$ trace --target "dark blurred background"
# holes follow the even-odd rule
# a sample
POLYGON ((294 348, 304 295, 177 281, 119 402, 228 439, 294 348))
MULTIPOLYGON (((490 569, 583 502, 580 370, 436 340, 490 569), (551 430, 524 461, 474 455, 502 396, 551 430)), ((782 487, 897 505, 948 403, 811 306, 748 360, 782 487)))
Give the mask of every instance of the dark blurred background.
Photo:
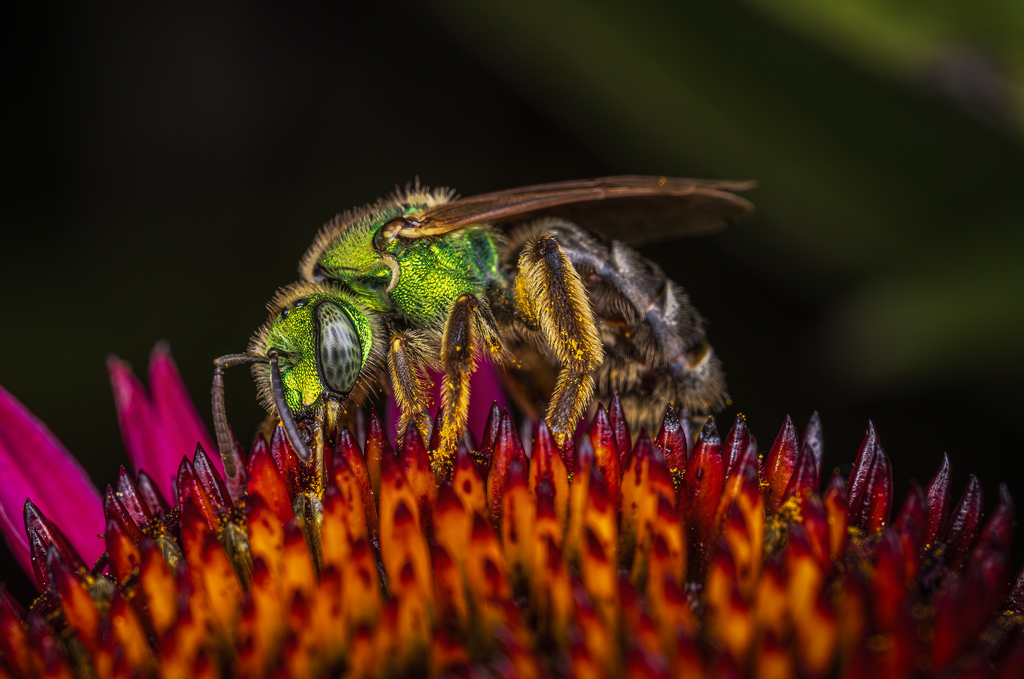
MULTIPOLYGON (((167 338, 196 403, 207 420, 212 358, 244 349, 276 287, 295 280, 297 261, 322 223, 340 210, 372 200, 414 177, 471 194, 539 182, 622 172, 758 180, 756 218, 715 236, 645 248, 711 320, 710 338, 725 363, 734 405, 720 420, 724 427, 742 410, 765 450, 789 413, 801 430, 815 408, 825 424, 827 469, 852 462, 870 418, 894 466, 897 511, 910 477, 926 484, 946 451, 952 460, 955 502, 972 472, 980 476, 990 509, 1000 481, 1024 499, 1020 383, 1024 375, 1024 236, 1019 201, 1024 174, 1023 24, 1012 3, 998 3, 963 20, 965 3, 944 0, 930 16, 891 15, 886 3, 720 2, 518 2, 494 7, 454 0, 436 4, 376 3, 321 9, 252 2, 43 7, 5 18, 0 283, 7 309, 0 335, 0 382, 52 428, 103 489, 126 461, 104 366, 109 352, 131 361, 142 378, 153 343, 167 338)), ((263 416, 245 369, 228 375, 229 411, 236 431, 251 433, 263 416)), ((26 601, 33 588, 4 550, 0 575, 26 601)))

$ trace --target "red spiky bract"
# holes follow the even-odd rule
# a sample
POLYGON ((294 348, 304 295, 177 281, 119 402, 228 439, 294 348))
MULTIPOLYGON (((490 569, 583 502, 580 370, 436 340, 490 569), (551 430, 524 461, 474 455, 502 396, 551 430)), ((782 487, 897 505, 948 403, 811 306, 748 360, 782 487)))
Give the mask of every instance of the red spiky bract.
POLYGON ((382 423, 375 410, 370 410, 369 421, 364 449, 366 464, 372 487, 375 495, 379 495, 381 484, 383 458, 394 455, 393 447, 382 423))
POLYGON ((629 455, 633 448, 632 439, 627 420, 620 401, 617 394, 614 393, 608 409, 609 419, 609 423, 615 433, 616 442, 620 457, 619 462, 619 466, 620 470, 624 470, 627 465, 629 455))
POLYGON ((293 515, 291 501, 287 487, 270 454, 270 447, 261 433, 257 438, 249 457, 248 466, 249 489, 250 493, 260 495, 265 503, 279 518, 283 522, 288 521, 293 515))
POLYGON ((376 540, 378 525, 378 519, 374 499, 372 483, 365 458, 354 436, 346 429, 341 429, 338 436, 333 457, 333 466, 345 465, 352 473, 358 485, 364 512, 366 516, 371 536, 376 540))
POLYGON ((904 557, 904 567, 909 584, 917 579, 919 558, 925 545, 928 528, 928 512, 926 494, 917 482, 912 480, 907 494, 893 527, 899 540, 904 557))
POLYGON ((193 459, 193 466, 198 480, 217 507, 222 510, 229 510, 233 505, 229 492, 220 472, 216 471, 210 458, 200 444, 197 444, 193 459))
POLYGON ((892 501, 892 474, 888 459, 881 447, 873 423, 869 423, 869 429, 861 445, 848 481, 850 523, 853 525, 873 532, 879 530, 888 524, 892 501))
POLYGON ((788 415, 768 454, 763 471, 763 479, 767 486, 766 505, 770 513, 776 512, 782 504, 784 494, 794 470, 799 450, 799 445, 794 424, 788 415))
POLYGON ((32 569, 37 585, 41 591, 46 591, 51 585, 49 575, 46 569, 46 562, 48 551, 52 548, 57 550, 64 562, 72 565, 78 569, 84 569, 85 565, 78 553, 65 538, 61 531, 49 521, 38 508, 30 500, 26 500, 23 511, 23 518, 31 554, 32 569))
POLYGON ((493 450, 498 431, 502 417, 502 411, 496 402, 493 402, 486 420, 480 445, 478 449, 481 461, 489 466, 491 454, 493 450))
POLYGON ((211 530, 215 530, 218 523, 218 511, 217 506, 205 488, 200 482, 192 462, 183 457, 180 463, 176 480, 177 504, 182 507, 188 502, 192 502, 201 514, 211 530))
POLYGON ((814 463, 815 474, 813 488, 816 493, 820 485, 820 478, 824 455, 824 438, 821 420, 818 412, 814 410, 805 428, 800 441, 800 448, 801 454, 807 452, 814 463))
POLYGON ((170 510, 170 506, 152 478, 144 471, 144 470, 140 470, 137 475, 137 487, 140 497, 143 499, 151 514, 166 516, 170 510))
POLYGON ((813 492, 817 492, 818 482, 818 470, 813 451, 809 446, 801 445, 797 456, 792 475, 782 495, 782 503, 794 496, 801 499, 813 492))
POLYGON ((721 441, 714 423, 714 419, 709 417, 700 434, 688 461, 679 500, 680 512, 688 529, 689 547, 696 563, 700 563, 704 554, 709 546, 714 524, 714 520, 724 486, 724 467, 721 441))
POLYGON ((487 480, 487 492, 491 522, 495 525, 499 524, 501 513, 501 502, 510 467, 515 461, 525 468, 527 460, 521 440, 510 413, 506 409, 502 415, 495 432, 492 452, 490 458, 490 467, 487 480))
POLYGON ((619 480, 620 476, 619 463, 620 459, 616 435, 609 418, 603 406, 599 404, 592 424, 589 430, 589 442, 594 455, 594 465, 604 479, 605 485, 609 490, 610 500, 617 507, 619 503, 619 480))
POLYGON ((688 453, 688 443, 687 436, 674 409, 669 405, 666 410, 660 430, 655 440, 655 444, 662 450, 667 466, 678 484, 685 472, 688 453))
POLYGON ((117 495, 134 523, 138 526, 142 526, 152 518, 153 514, 141 494, 132 476, 121 466, 119 470, 117 482, 117 495))
MULTIPOLYGON (((729 432, 723 446, 723 460, 725 464, 727 478, 732 476, 749 444, 751 437, 745 418, 741 415, 737 415, 733 425, 729 432)), ((753 455, 756 457, 756 443, 753 455)))
POLYGON ((981 524, 983 507, 983 493, 977 477, 973 475, 969 476, 968 482, 960 501, 947 520, 939 538, 946 544, 945 562, 952 572, 959 572, 978 537, 981 524))
POLYGON ((90 571, 58 528, 31 502, 23 510, 40 596, 27 613, 0 591, 0 675, 65 676, 86 661, 102 676, 208 676, 225 669, 242 676, 308 676, 346 670, 356 675, 489 672, 504 676, 911 676, 1017 676, 1024 662, 1024 633, 1018 615, 1024 606, 1024 570, 1010 583, 1014 503, 1004 485, 988 518, 982 516, 981 486, 972 476, 957 507, 950 509, 948 460, 925 490, 913 482, 891 526, 891 467, 871 425, 848 480, 837 473, 818 495, 823 453, 820 418, 813 415, 799 442, 788 419, 760 470, 757 443, 739 418, 723 443, 710 418, 687 457, 679 423, 667 418, 656 443, 643 431, 630 451, 620 403, 614 402, 578 434, 570 472, 545 423, 536 423, 528 459, 509 412, 493 415, 484 458, 460 446, 450 478, 435 478, 429 466, 430 447, 411 429, 397 455, 371 412, 363 450, 345 429, 332 442, 331 466, 314 484, 279 432, 274 443, 258 439, 246 463, 245 494, 235 495, 201 447, 178 464, 173 508, 167 505, 149 476, 121 473, 102 499, 107 557, 90 571), (75 664, 65 654, 74 638, 75 664))

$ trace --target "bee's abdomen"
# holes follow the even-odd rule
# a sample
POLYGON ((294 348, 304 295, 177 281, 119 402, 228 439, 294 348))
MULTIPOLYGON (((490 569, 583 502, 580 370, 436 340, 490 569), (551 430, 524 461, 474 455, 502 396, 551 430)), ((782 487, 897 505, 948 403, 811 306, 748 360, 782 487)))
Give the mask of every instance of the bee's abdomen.
POLYGON ((666 277, 659 267, 625 244, 614 240, 611 244, 564 220, 541 220, 535 228, 546 231, 556 239, 586 283, 592 307, 598 319, 605 350, 605 362, 595 373, 597 396, 603 400, 618 392, 634 424, 651 427, 659 420, 667 401, 686 408, 692 413, 706 413, 722 408, 727 397, 721 364, 705 336, 706 321, 692 305, 682 287, 666 277))

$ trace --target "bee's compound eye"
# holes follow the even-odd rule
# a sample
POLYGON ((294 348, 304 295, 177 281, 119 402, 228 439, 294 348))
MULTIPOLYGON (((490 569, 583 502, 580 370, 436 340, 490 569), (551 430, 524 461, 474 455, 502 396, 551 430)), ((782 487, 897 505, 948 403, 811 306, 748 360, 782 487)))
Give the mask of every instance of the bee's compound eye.
POLYGON ((339 394, 347 394, 354 385, 362 366, 362 353, 358 335, 354 325, 346 313, 336 304, 324 301, 316 310, 316 317, 319 342, 318 355, 320 373, 326 387, 339 394))

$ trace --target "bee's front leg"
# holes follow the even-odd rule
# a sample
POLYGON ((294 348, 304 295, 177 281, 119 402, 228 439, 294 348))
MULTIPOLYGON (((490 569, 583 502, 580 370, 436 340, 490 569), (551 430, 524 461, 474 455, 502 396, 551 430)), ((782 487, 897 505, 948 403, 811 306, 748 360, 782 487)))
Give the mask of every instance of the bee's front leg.
POLYGON ((591 371, 600 366, 603 360, 603 349, 592 308, 584 284, 568 257, 551 234, 543 233, 527 243, 519 256, 515 290, 516 305, 527 321, 538 327, 562 366, 545 417, 560 447, 572 434, 592 396, 593 386, 591 371))
POLYGON ((442 340, 441 361, 444 374, 441 397, 444 411, 439 449, 435 451, 432 466, 437 477, 445 477, 450 475, 459 437, 465 429, 468 415, 470 388, 470 378, 474 370, 476 353, 481 344, 486 348, 491 360, 497 363, 504 362, 505 351, 499 331, 490 309, 486 302, 471 294, 463 294, 456 300, 446 321, 442 340))
POLYGON ((389 340, 388 367, 395 398, 401 412, 398 428, 398 436, 403 437, 409 423, 413 422, 425 442, 429 437, 429 383, 418 368, 420 361, 414 338, 405 332, 392 332, 389 340))

